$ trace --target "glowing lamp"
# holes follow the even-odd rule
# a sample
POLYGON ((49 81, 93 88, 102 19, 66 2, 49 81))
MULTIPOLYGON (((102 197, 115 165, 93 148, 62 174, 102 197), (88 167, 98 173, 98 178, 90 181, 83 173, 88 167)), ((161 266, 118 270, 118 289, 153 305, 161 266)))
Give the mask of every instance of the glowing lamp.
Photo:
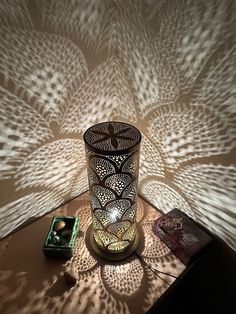
POLYGON ((119 260, 126 257, 134 251, 138 243, 138 234, 136 226, 136 204, 139 162, 139 155, 141 135, 138 129, 127 123, 111 121, 113 122, 104 122, 90 127, 84 134, 85 149, 86 153, 92 213, 92 225, 90 229, 90 243, 92 248, 96 253, 105 258, 115 260, 119 260))

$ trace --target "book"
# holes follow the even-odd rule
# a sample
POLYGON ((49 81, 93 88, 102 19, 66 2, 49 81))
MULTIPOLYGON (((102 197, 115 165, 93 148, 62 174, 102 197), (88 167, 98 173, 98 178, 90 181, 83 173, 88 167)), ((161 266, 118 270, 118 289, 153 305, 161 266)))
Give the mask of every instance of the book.
POLYGON ((156 220, 153 225, 153 230, 154 234, 158 236, 167 246, 181 261, 185 265, 189 265, 207 245, 211 243, 213 240, 200 226, 185 214, 176 208, 165 214, 156 220))

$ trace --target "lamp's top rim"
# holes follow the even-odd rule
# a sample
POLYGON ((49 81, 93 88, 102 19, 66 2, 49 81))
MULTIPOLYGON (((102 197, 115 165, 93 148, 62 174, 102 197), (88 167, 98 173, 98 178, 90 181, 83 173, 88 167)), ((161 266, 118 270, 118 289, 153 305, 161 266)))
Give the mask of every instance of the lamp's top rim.
POLYGON ((141 134, 139 130, 134 126, 130 124, 124 122, 114 121, 108 121, 106 122, 99 123, 92 126, 86 130, 83 136, 85 144, 89 146, 89 149, 93 150, 96 153, 108 155, 109 154, 122 154, 126 153, 131 152, 140 144, 141 140, 141 134))

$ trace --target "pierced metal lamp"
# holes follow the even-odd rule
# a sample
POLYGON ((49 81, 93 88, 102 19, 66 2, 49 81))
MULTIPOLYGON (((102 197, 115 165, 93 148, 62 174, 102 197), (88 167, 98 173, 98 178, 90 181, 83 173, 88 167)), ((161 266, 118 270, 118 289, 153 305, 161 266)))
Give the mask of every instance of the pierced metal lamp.
POLYGON ((111 121, 113 122, 105 122, 92 126, 84 133, 84 137, 90 192, 90 198, 92 210, 92 225, 90 229, 90 243, 93 251, 104 258, 112 260, 120 260, 128 256, 134 251, 138 244, 139 237, 136 226, 136 203, 139 165, 139 155, 141 135, 138 129, 127 123, 111 121))

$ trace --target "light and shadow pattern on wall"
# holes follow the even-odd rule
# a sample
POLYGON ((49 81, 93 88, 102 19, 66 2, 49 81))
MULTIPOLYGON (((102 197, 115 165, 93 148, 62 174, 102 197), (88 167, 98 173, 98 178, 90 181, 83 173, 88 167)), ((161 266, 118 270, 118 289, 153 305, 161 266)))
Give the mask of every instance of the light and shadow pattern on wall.
POLYGON ((191 0, 129 0, 123 1, 101 0, 69 1, 45 0, 1 1, 0 5, 0 129, 0 158, 1 162, 0 177, 1 194, 0 223, 0 237, 4 236, 29 219, 43 214, 88 189, 82 133, 92 124, 108 120, 120 120, 133 124, 141 130, 143 137, 141 152, 139 193, 153 204, 165 212, 177 207, 218 235, 235 249, 236 225, 235 173, 236 103, 236 75, 235 71, 236 57, 236 1, 204 0, 197 1, 191 0))

